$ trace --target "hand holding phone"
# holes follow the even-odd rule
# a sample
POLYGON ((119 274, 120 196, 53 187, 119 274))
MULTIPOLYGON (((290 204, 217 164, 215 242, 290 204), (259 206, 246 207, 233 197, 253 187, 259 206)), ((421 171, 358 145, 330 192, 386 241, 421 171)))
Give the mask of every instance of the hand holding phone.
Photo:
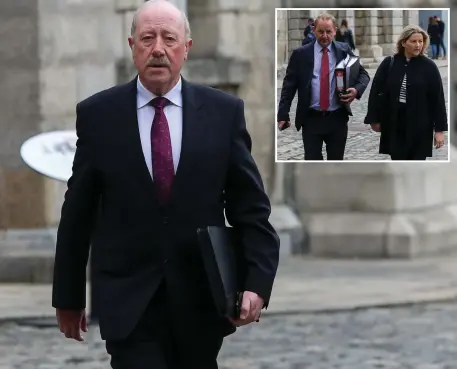
POLYGON ((278 124, 278 128, 281 132, 282 131, 290 127, 290 122, 288 121, 279 121, 278 124))

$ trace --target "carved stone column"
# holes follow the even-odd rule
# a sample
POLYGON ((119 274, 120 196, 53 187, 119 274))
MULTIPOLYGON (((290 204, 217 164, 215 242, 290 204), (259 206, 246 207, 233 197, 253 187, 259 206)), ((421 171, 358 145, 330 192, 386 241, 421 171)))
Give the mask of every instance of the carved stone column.
POLYGON ((5 231, 0 240, 2 259, 14 255, 22 267, 8 270, 6 261, 0 268, 0 280, 5 277, 22 281, 49 281, 51 275, 47 268, 54 252, 55 227, 59 220, 65 184, 50 180, 28 168, 20 158, 20 147, 25 140, 39 133, 60 129, 74 129, 76 103, 96 92, 114 85, 116 81, 115 59, 121 54, 121 28, 118 16, 113 11, 113 3, 99 0, 61 1, 57 7, 54 2, 44 1, 23 2, 20 7, 12 1, 0 1, 0 22, 2 26, 0 41, 9 45, 0 52, 0 78, 3 87, 0 100, 0 168, 2 168, 0 210, 0 222, 5 231))
POLYGON ((293 50, 301 46, 304 36, 304 29, 308 19, 311 15, 309 10, 287 10, 288 16, 288 56, 287 58, 288 60, 293 50))
POLYGON ((382 26, 382 11, 370 10, 356 10, 355 13, 356 37, 356 42, 358 46, 361 58, 372 58, 377 61, 383 58, 383 51, 379 44, 380 27, 382 26))
POLYGON ((392 55, 395 51, 396 47, 396 43, 404 27, 409 24, 418 24, 418 12, 406 10, 407 11, 399 10, 386 10, 382 11, 383 15, 381 33, 382 31, 383 36, 380 36, 381 40, 380 45, 382 47, 384 55, 392 55))
MULTIPOLYGON (((301 169, 296 179, 297 198, 296 203, 309 235, 309 248, 312 255, 324 256, 409 258, 456 250, 457 228, 457 171, 455 162, 441 165, 430 163, 378 163, 314 164, 301 169)), ((451 155, 457 155, 456 149, 451 147, 451 155)))
POLYGON ((280 68, 285 64, 287 64, 289 56, 288 47, 289 36, 288 32, 289 26, 288 12, 285 10, 277 10, 277 28, 276 32, 277 42, 277 67, 280 68))

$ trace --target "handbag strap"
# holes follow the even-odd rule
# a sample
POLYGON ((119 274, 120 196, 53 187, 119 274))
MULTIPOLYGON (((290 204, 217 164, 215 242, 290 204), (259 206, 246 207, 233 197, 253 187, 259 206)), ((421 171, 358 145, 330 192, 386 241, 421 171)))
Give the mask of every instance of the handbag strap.
POLYGON ((388 70, 388 74, 389 74, 391 69, 393 65, 394 60, 394 56, 390 56, 390 61, 388 70))
POLYGON ((382 90, 385 92, 383 92, 385 95, 386 86, 388 77, 393 65, 394 61, 394 56, 390 56, 389 66, 388 67, 387 74, 384 80, 384 85, 382 90))

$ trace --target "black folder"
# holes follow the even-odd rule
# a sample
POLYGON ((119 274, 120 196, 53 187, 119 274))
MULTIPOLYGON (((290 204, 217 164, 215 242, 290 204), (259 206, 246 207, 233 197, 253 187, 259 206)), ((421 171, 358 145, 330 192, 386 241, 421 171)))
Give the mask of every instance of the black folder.
POLYGON ((241 306, 242 294, 239 290, 239 282, 241 275, 241 270, 239 260, 239 255, 237 245, 239 241, 233 228, 227 227, 209 226, 197 230, 200 249, 203 262, 208 280, 214 303, 218 312, 221 316, 233 318, 239 318, 241 306))

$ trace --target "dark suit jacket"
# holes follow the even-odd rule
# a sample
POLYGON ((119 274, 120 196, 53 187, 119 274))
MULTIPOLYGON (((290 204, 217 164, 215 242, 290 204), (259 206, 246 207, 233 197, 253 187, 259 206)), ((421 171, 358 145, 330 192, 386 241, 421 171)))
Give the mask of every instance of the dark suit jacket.
POLYGON ((235 329, 227 320, 218 317, 212 301, 197 243, 197 228, 209 225, 224 226, 224 210, 230 224, 240 232, 243 238, 242 251, 247 269, 243 289, 255 292, 265 299, 268 305, 279 257, 279 239, 269 222, 270 204, 259 173, 251 154, 251 139, 246 129, 243 100, 212 88, 189 83, 183 79, 183 134, 180 160, 172 190, 172 197, 166 209, 159 207, 153 181, 147 169, 141 146, 138 127, 136 101, 137 87, 136 80, 101 92, 77 104, 76 127, 78 138, 72 176, 68 182, 57 236, 52 306, 63 309, 83 309, 85 305, 85 276, 90 244, 93 261, 93 274, 92 287, 102 338, 109 340, 121 339, 127 336, 135 326, 161 281, 165 278, 171 310, 175 321, 181 322, 185 330, 216 329, 221 336, 233 333, 235 329))
MULTIPOLYGON (((278 109, 277 117, 277 121, 290 121, 289 113, 292 102, 297 91, 298 91, 298 99, 295 124, 298 131, 306 122, 311 101, 313 69, 314 69, 314 49, 315 41, 304 46, 299 47, 292 52, 287 68, 283 83, 278 109)), ((370 81, 370 77, 364 68, 360 65, 360 74, 358 79, 353 87, 358 91, 357 99, 361 98, 370 81)), ((345 58, 347 54, 354 55, 347 44, 334 41, 332 46, 336 52, 336 64, 345 58)), ((352 116, 351 108, 348 105, 347 113, 352 116)))

